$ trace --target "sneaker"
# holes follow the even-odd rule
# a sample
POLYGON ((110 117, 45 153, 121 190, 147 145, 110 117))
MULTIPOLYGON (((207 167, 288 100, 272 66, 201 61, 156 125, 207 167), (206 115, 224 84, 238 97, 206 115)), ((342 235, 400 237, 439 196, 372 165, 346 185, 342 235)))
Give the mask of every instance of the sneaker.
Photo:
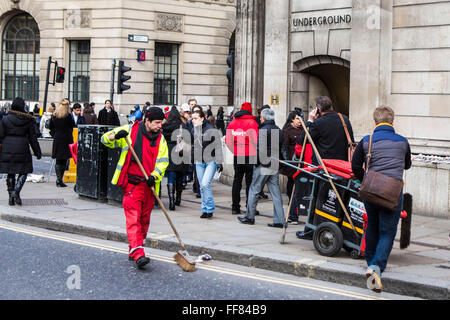
POLYGON ((368 289, 373 291, 377 293, 381 293, 383 288, 381 280, 381 275, 378 270, 373 270, 378 268, 376 268, 368 267, 365 274, 366 279, 366 284, 368 289))
POLYGON ((299 221, 298 220, 294 220, 288 219, 288 223, 294 225, 298 225, 299 223, 299 221))
POLYGON ((136 260, 136 264, 139 269, 141 269, 147 264, 150 262, 150 258, 143 256, 141 257, 136 260))

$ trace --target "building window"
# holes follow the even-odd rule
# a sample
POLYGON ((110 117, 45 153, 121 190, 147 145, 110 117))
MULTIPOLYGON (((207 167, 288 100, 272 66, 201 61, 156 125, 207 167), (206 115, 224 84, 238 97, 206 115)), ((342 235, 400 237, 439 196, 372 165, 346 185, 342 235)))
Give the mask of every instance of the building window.
POLYGON ((178 74, 178 44, 162 43, 155 43, 155 52, 154 75, 154 104, 159 105, 177 105, 178 74))
POLYGON ((2 40, 1 91, 2 99, 11 100, 17 97, 21 97, 26 100, 39 101, 39 83, 40 61, 40 34, 38 26, 33 17, 28 14, 24 13, 15 16, 9 21, 4 30, 2 40))
POLYGON ((89 102, 90 82, 90 40, 72 40, 70 43, 70 52, 69 75, 69 100, 72 102, 89 102))

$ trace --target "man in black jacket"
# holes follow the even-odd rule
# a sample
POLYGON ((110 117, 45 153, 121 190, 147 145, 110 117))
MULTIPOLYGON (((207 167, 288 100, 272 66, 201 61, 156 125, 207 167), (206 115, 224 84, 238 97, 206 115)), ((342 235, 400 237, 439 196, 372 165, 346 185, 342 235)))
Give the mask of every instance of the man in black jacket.
POLYGON ((101 110, 100 110, 98 118, 98 123, 101 125, 107 125, 120 126, 120 121, 117 113, 113 108, 110 100, 106 100, 105 103, 105 107, 101 110))
MULTIPOLYGON (((332 102, 330 98, 326 96, 320 96, 315 99, 316 107, 310 112, 306 126, 313 141, 322 159, 331 159, 348 160, 348 149, 349 145, 343 124, 338 113, 333 110, 332 102)), ((305 230, 297 232, 296 236, 301 239, 312 239, 313 231, 305 226, 305 230)), ((352 127, 347 116, 342 115, 348 130, 352 142, 354 142, 352 127)), ((297 143, 302 146, 305 135, 304 131, 300 136, 297 143)), ((314 165, 319 165, 319 161, 313 152, 312 161, 314 165)))
POLYGON ((84 116, 81 113, 81 104, 77 103, 75 103, 72 108, 72 117, 74 121, 75 125, 75 127, 79 127, 77 126, 80 125, 86 124, 86 120, 84 116))

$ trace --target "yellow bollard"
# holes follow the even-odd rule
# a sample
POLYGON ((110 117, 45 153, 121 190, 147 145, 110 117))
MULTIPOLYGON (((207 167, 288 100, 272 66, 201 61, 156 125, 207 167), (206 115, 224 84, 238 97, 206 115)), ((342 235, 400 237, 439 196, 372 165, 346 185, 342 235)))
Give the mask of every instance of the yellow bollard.
MULTIPOLYGON (((70 160, 69 170, 64 173, 63 181, 66 183, 76 183, 76 177, 77 167, 72 157, 70 160)), ((75 128, 73 130, 73 140, 75 143, 78 139, 78 130, 79 129, 75 128)))

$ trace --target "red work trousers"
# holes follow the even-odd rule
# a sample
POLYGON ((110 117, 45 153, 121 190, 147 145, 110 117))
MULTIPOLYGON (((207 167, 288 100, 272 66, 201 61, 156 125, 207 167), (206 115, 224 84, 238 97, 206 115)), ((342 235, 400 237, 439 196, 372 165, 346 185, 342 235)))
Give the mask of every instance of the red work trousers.
POLYGON ((152 192, 149 186, 144 182, 136 185, 129 183, 127 185, 124 189, 123 204, 126 220, 126 226, 129 245, 129 256, 135 260, 145 255, 143 247, 143 241, 146 239, 150 221, 151 212, 153 208, 155 200, 152 192))

